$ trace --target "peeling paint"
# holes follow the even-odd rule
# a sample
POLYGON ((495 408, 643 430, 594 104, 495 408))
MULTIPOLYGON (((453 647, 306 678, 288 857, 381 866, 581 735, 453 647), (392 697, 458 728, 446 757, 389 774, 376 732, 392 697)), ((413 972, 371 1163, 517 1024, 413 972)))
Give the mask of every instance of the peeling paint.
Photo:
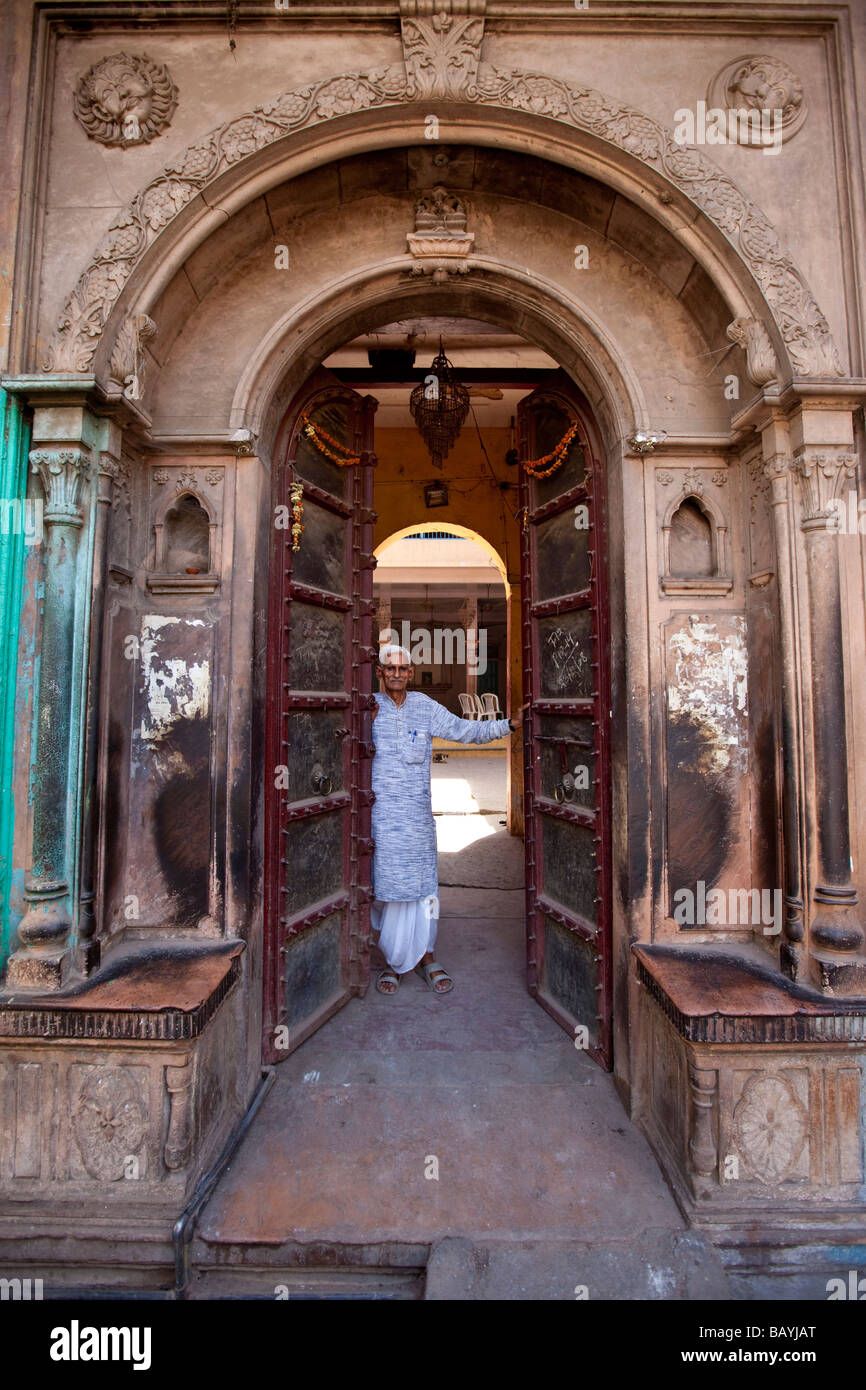
POLYGON ((165 630, 178 625, 189 627, 206 627, 202 620, 147 614, 142 621, 140 652, 142 682, 147 712, 142 718, 140 734, 143 741, 154 743, 160 742, 180 719, 208 718, 210 687, 210 664, 208 660, 188 661, 181 657, 165 657, 160 653, 165 630))
POLYGON ((746 750, 742 740, 747 710, 747 658, 744 617, 734 615, 727 618, 732 629, 723 637, 714 622, 691 615, 688 621, 688 629, 672 634, 669 647, 675 654, 674 680, 668 687, 668 705, 670 713, 690 716, 700 721, 707 733, 708 772, 724 771, 734 761, 741 762, 746 750))

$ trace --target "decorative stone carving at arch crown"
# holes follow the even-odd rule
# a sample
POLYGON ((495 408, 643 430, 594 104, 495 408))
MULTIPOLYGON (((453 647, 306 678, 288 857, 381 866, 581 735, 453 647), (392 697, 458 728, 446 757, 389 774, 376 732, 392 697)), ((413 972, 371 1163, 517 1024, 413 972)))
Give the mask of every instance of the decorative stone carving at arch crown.
POLYGON ((635 158, 671 182, 720 228, 759 285, 777 323, 796 376, 844 376, 827 321, 771 223, 726 174, 697 149, 679 143, 669 129, 637 109, 593 89, 541 73, 501 69, 475 62, 483 35, 483 9, 479 0, 456 0, 436 6, 436 24, 431 0, 403 0, 404 64, 327 78, 284 94, 272 102, 222 124, 196 142, 149 182, 115 219, 64 307, 44 370, 73 373, 90 371, 113 307, 136 266, 163 231, 197 195, 227 171, 259 151, 306 128, 353 113, 419 103, 419 121, 432 96, 545 118, 588 134, 635 158), (468 13, 478 15, 469 21, 457 18, 468 13))

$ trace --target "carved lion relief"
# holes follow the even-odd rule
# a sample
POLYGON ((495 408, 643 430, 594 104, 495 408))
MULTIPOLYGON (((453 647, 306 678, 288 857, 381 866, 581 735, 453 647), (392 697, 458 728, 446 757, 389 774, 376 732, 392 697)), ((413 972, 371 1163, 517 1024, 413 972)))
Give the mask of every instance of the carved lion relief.
MULTIPOLYGON (((710 81, 707 105, 732 111, 749 111, 773 115, 780 129, 782 143, 799 131, 806 118, 807 110, 801 79, 785 61, 765 55, 742 56, 727 65, 710 81)), ((762 139, 744 122, 737 137, 740 144, 761 145, 762 139)))
POLYGON ((139 56, 119 53, 104 59, 92 66, 79 82, 74 97, 75 115, 89 137, 105 145, 122 147, 150 142, 167 128, 177 105, 178 92, 166 67, 152 60, 145 54, 139 56))

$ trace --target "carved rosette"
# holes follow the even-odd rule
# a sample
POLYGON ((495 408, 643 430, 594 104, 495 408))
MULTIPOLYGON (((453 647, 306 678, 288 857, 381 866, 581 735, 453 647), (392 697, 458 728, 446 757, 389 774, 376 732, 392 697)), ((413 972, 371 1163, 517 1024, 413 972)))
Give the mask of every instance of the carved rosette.
POLYGON ((83 1080, 73 1107, 73 1130, 85 1169, 92 1178, 113 1181, 123 1178, 125 1160, 137 1156, 145 1136, 145 1117, 133 1082, 120 1067, 98 1067, 83 1080))
MULTIPOLYGON (((807 110, 801 79, 785 61, 766 55, 742 56, 727 65, 710 81, 708 92, 708 106, 738 112, 758 112, 778 123, 783 143, 799 130, 806 118, 807 110)), ((737 122, 737 143, 759 147, 765 142, 746 120, 737 122)))
POLYGON ((780 1074, 755 1074, 748 1077, 733 1115, 733 1128, 737 1147, 751 1174, 767 1186, 782 1181, 793 1169, 804 1147, 808 1133, 808 1118, 806 1110, 789 1081, 780 1074))
POLYGON ((831 504, 838 494, 843 479, 851 480, 855 476, 857 459, 853 454, 837 450, 818 453, 803 451, 795 456, 794 463, 800 483, 803 506, 803 529, 825 529, 828 519, 836 517, 836 511, 831 504))
POLYGON ((145 55, 131 55, 121 52, 100 60, 80 79, 74 95, 73 104, 75 115, 89 137, 107 146, 126 146, 148 143, 167 129, 177 104, 178 92, 166 67, 145 55))
POLYGON ((726 333, 728 338, 739 345, 746 354, 748 375, 753 384, 763 386, 778 378, 778 367, 771 341, 764 325, 758 320, 747 317, 737 317, 727 328, 726 333))
POLYGON ((647 115, 598 91, 542 74, 502 69, 453 61, 462 44, 474 53, 480 43, 482 19, 466 20, 450 14, 451 24, 430 32, 432 5, 403 0, 408 64, 330 78, 285 94, 272 103, 225 123, 198 141, 150 181, 111 226, 64 308, 45 369, 57 372, 85 372, 91 368, 102 331, 127 280, 157 236, 206 187, 243 158, 318 122, 380 107, 427 101, 444 84, 450 97, 506 110, 519 110, 579 129, 626 152, 663 176, 706 214, 723 232, 756 279, 774 315, 796 374, 803 377, 845 375, 828 325, 803 278, 765 214, 699 150, 682 145, 666 127, 647 115), (468 26, 477 25, 470 44, 468 26))
POLYGON ((79 526, 83 524, 83 514, 80 502, 81 487, 88 474, 89 459, 81 448, 48 449, 41 448, 30 452, 31 471, 39 475, 45 492, 44 518, 47 523, 64 522, 79 526))

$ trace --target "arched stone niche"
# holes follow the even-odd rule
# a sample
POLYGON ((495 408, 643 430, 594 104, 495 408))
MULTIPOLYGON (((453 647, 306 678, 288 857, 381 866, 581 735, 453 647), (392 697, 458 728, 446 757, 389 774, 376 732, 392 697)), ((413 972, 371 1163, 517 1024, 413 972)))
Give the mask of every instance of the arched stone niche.
MULTIPOLYGON (((153 513, 153 567, 146 576, 147 589, 154 593, 213 593, 218 589, 220 564, 219 547, 220 520, 217 507, 196 484, 195 478, 183 473, 178 478, 174 492, 158 498, 153 513)), ((152 476, 156 486, 162 488, 168 480, 167 471, 157 469, 152 476)))
POLYGON ((727 521, 717 504, 703 494, 701 483, 692 487, 686 482, 681 493, 673 498, 666 510, 661 527, 662 543, 662 565, 661 588, 666 595, 716 595, 730 592, 733 585, 728 552, 727 521))

